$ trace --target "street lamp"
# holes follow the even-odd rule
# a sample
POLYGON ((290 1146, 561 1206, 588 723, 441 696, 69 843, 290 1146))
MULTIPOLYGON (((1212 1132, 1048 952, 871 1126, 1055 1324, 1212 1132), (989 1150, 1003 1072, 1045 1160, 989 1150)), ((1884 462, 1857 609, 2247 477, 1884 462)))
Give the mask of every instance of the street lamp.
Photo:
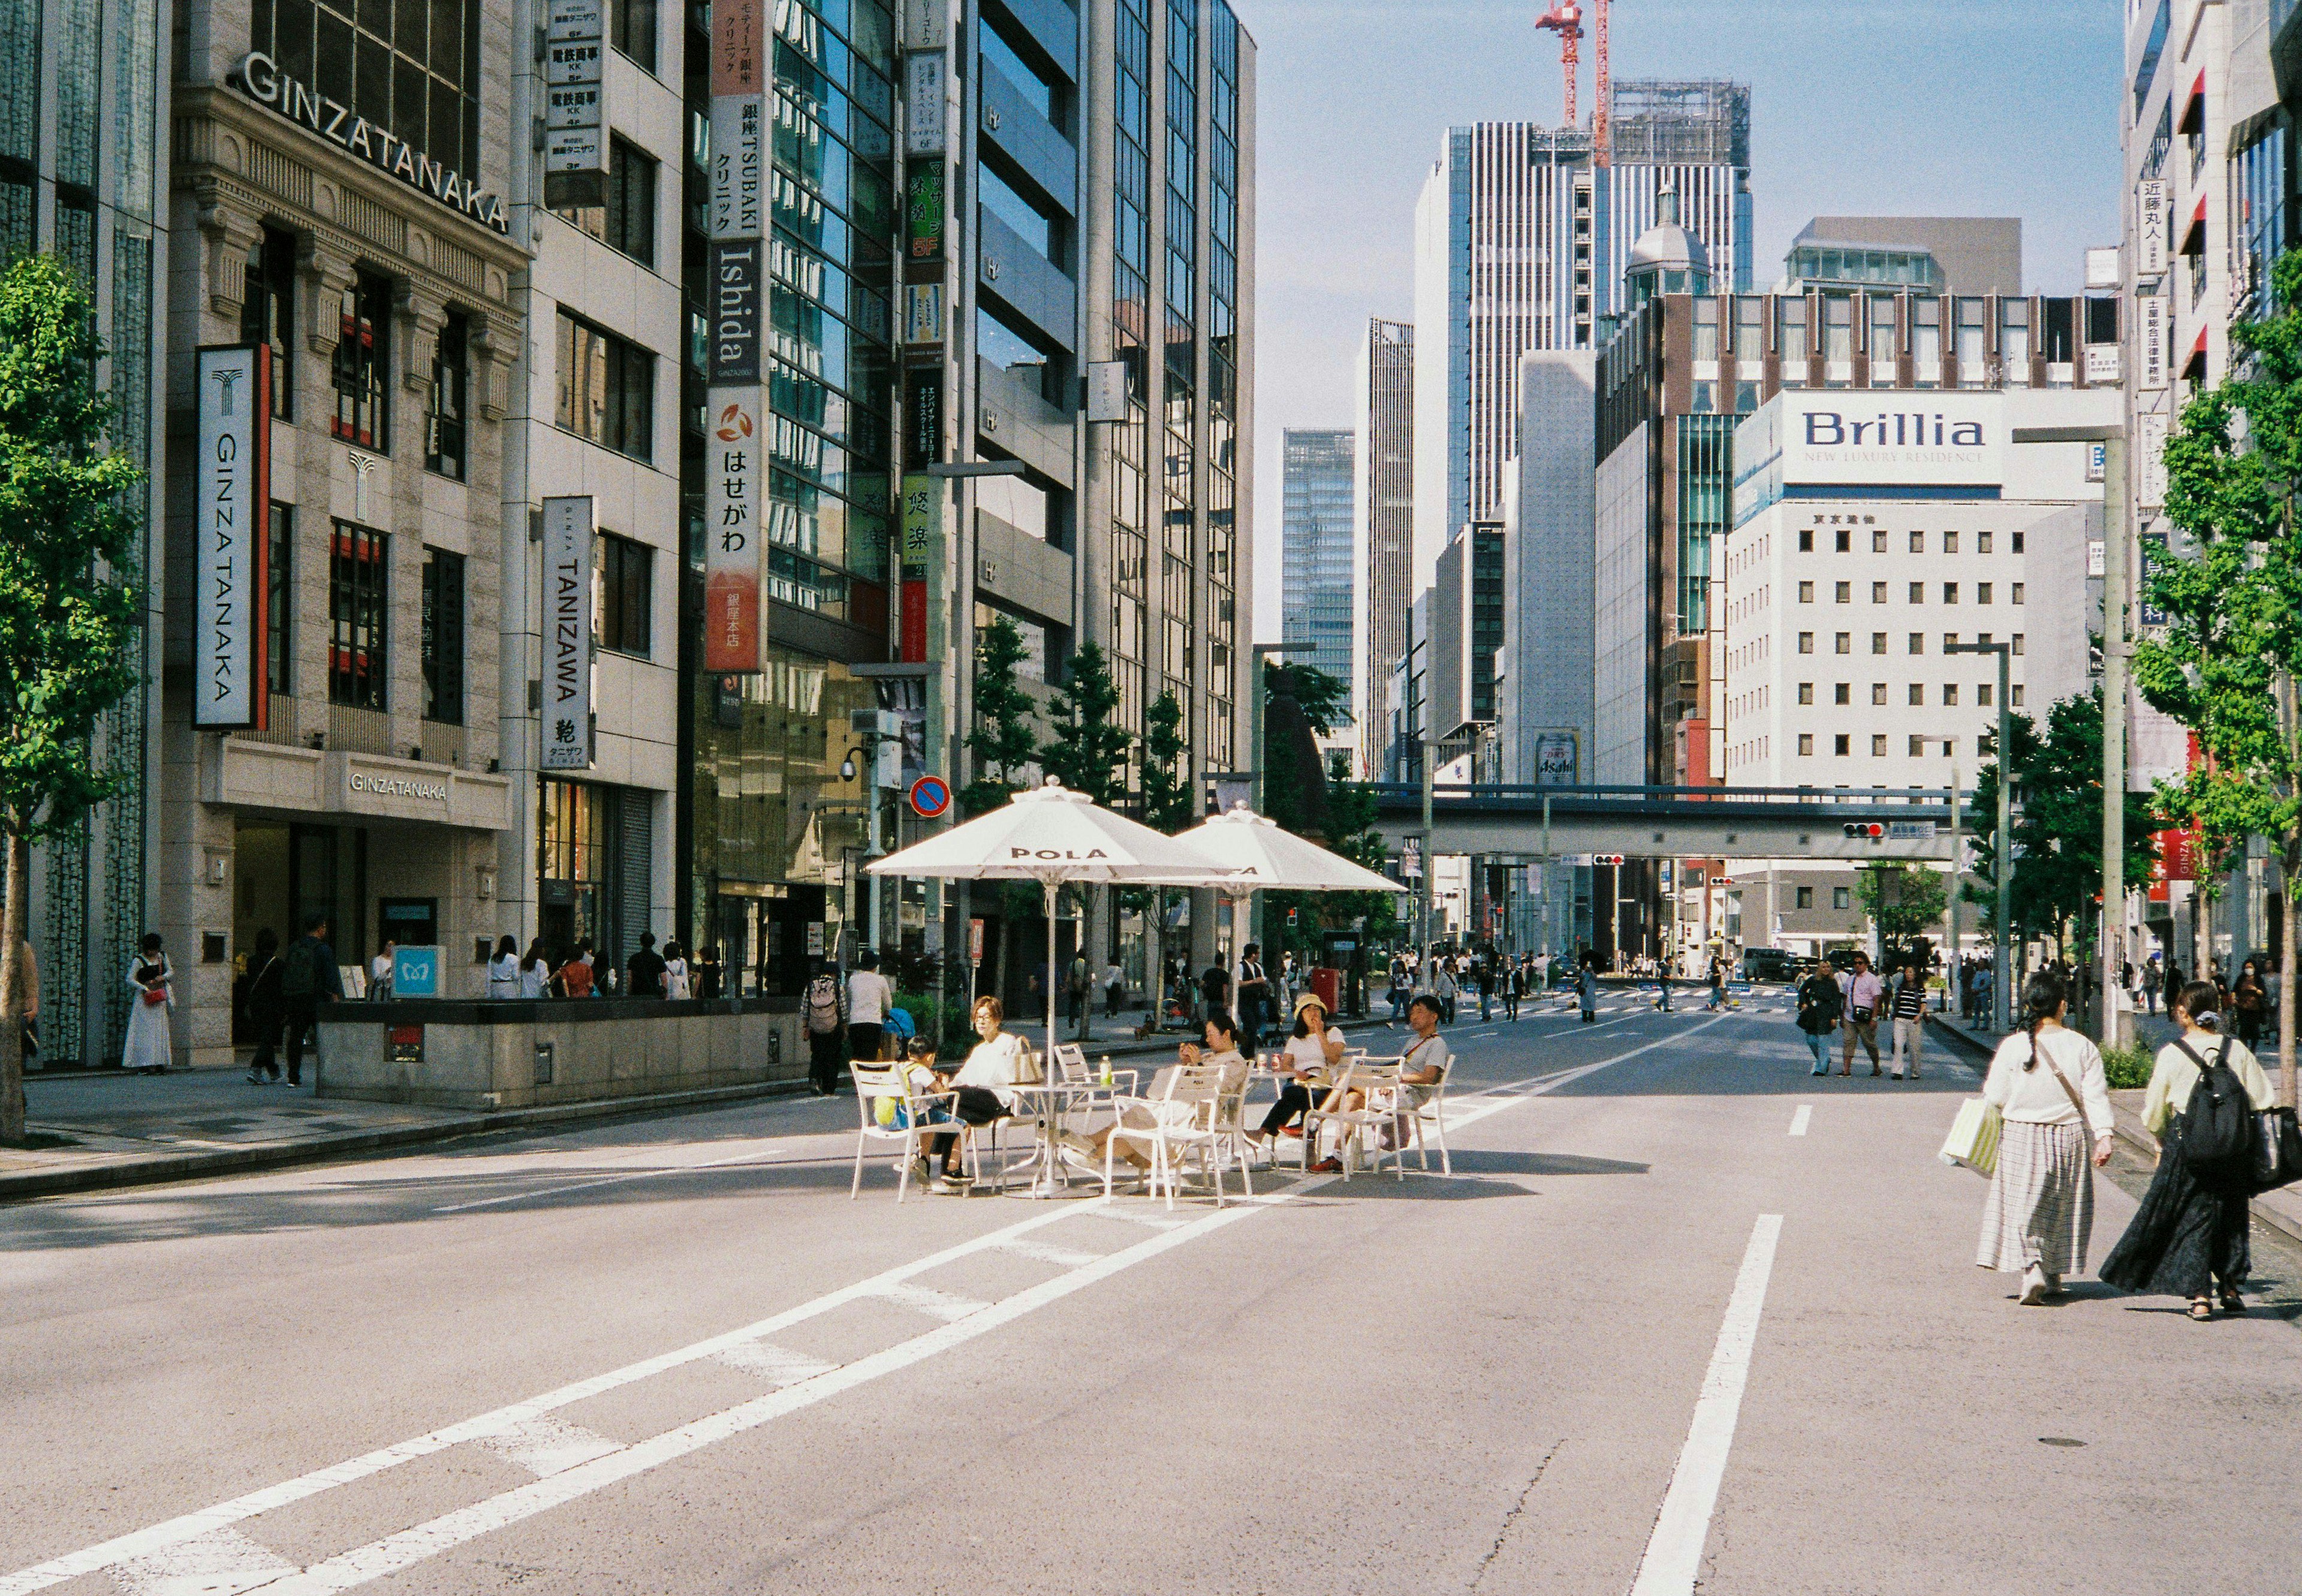
POLYGON ((1995 960, 1993 986, 1993 1029, 2002 1033, 2008 1029, 2010 957, 2009 937, 2011 887, 2014 864, 2010 823, 2012 779, 2009 762, 2011 746, 2010 667, 2012 646, 2008 642, 1945 644, 1946 654, 1995 654, 1997 659, 1997 697, 1998 724, 1995 746, 1997 758, 1995 960))

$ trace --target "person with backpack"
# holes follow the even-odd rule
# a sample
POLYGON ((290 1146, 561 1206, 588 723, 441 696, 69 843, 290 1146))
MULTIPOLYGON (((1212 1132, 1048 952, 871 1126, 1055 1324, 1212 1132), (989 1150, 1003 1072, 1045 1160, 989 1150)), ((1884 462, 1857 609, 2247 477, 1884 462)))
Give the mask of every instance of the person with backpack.
POLYGON ((2095 1168, 2107 1163, 2113 1147, 2113 1119, 2101 1054, 2091 1040, 2067 1027, 2068 989, 2052 971, 2043 971, 2029 980, 2023 994, 2023 1027, 2002 1041, 1991 1063, 1982 1096, 2002 1113, 2003 1128, 1978 1248, 1977 1266, 2022 1274, 2020 1304, 2032 1306, 2062 1291, 2063 1277, 2085 1269, 2093 1214, 2093 1191, 2088 1147, 2095 1168))
POLYGON ((2204 1323, 2213 1318, 2216 1293, 2226 1314, 2245 1313, 2240 1289, 2250 1269, 2249 1230, 2256 1113, 2275 1107, 2276 1095, 2255 1054, 2241 1040, 2223 1037, 2213 986, 2194 981, 2178 994, 2170 1011, 2182 1032, 2158 1054, 2145 1099, 2142 1122, 2161 1139, 2157 1169, 2133 1219, 2102 1265, 2100 1279, 2126 1291, 2188 1297, 2190 1319, 2204 1323))
POLYGON ((838 981, 831 970, 820 960, 813 962, 811 974, 802 996, 802 1013, 811 1054, 811 1082, 818 1096, 835 1096, 843 1063, 842 1030, 845 1016, 838 981))
POLYGON ((303 1051, 307 1037, 316 1045, 316 1012, 320 1004, 342 998, 341 979, 332 948, 328 942, 329 923, 325 913, 315 911, 306 916, 304 933, 283 956, 281 988, 285 1040, 287 1084, 299 1087, 303 1051))

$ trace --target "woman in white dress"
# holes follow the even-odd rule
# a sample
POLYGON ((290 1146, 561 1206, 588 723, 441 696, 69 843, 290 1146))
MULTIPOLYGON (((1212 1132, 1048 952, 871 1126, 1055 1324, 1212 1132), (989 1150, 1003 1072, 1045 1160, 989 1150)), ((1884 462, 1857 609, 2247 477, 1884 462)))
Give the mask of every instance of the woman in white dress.
POLYGON ((517 944, 513 935, 506 934, 500 937, 493 955, 488 965, 487 995, 490 999, 517 999, 521 993, 520 963, 517 944))
POLYGON ((2068 1007, 2066 988, 2051 971, 2032 977, 2024 990, 2023 1029, 2003 1040, 1990 1065, 1982 1096, 2002 1111, 2002 1138, 1979 1239, 1978 1266, 2022 1274, 2020 1303, 2032 1306, 2062 1291, 2063 1278, 2086 1268, 2093 1212, 2092 1170, 2108 1163, 2113 1149, 2113 1125, 2103 1062, 2093 1042, 2063 1024, 2068 1007))
POLYGON ((172 1006, 172 968, 164 950, 163 939, 157 933, 148 933, 141 939, 139 953, 130 963, 126 980, 136 994, 127 1029, 122 1059, 122 1069, 156 1074, 165 1072, 172 1061, 169 1018, 172 1006))
POLYGON ((690 967, 683 946, 676 939, 666 944, 664 995, 668 1000, 687 1000, 693 995, 690 967))
POLYGON ((539 937, 532 940, 526 954, 520 963, 520 996, 525 999, 541 999, 548 995, 550 967, 542 940, 539 937))

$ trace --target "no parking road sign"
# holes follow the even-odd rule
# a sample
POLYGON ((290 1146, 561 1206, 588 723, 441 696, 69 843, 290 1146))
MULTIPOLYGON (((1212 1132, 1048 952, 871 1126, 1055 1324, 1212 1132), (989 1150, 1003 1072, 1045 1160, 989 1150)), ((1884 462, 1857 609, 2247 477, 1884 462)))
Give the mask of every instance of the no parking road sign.
POLYGON ((940 777, 929 775, 919 777, 909 789, 909 801, 915 812, 922 818, 931 819, 940 818, 949 810, 952 801, 952 793, 947 782, 940 777))

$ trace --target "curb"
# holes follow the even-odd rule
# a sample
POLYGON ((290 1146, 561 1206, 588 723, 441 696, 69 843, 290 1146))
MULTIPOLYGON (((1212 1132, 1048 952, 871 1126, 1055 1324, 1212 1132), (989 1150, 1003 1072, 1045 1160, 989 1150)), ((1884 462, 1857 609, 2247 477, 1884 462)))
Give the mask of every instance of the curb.
MULTIPOLYGON (((2302 1242, 2302 1208, 2289 1193, 2273 1193, 2250 1199, 2249 1207, 2253 1217, 2268 1227, 2298 1242, 2302 1242), (2284 1197, 2283 1201, 2273 1202, 2272 1197, 2284 1197)), ((2121 1141, 2155 1160, 2159 1151, 2159 1143, 2132 1111, 2113 1102, 2113 1126, 2116 1136, 2121 1141)), ((1937 1023, 1936 1028, 1986 1062, 1995 1050, 1953 1027, 1937 1023)))
POLYGON ((135 1155, 113 1164, 0 1174, 0 1204, 63 1194, 175 1181, 316 1163, 352 1155, 393 1150, 514 1130, 544 1128, 557 1123, 647 1116, 695 1107, 798 1093, 808 1086, 802 1079, 498 1111, 427 1123, 212 1152, 135 1155))

